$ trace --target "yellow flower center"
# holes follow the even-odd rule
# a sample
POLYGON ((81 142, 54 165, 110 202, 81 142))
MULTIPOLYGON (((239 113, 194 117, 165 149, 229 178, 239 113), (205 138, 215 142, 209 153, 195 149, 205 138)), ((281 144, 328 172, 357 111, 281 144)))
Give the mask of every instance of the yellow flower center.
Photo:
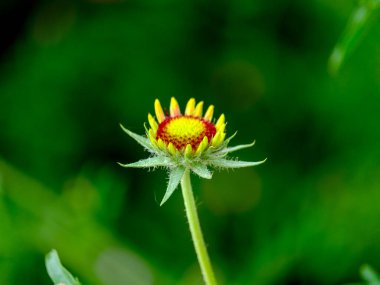
POLYGON ((167 144, 172 143, 176 148, 180 150, 185 148, 189 143, 192 147, 195 151, 205 136, 207 136, 209 143, 216 132, 215 125, 210 122, 198 117, 188 116, 179 116, 177 117, 169 117, 159 124, 157 132, 157 139, 161 139, 163 141, 167 144))
POLYGON ((203 122, 198 119, 197 119, 190 117, 178 117, 180 118, 172 119, 171 121, 167 126, 166 131, 167 129, 168 135, 169 134, 174 137, 197 137, 202 134, 205 130, 205 127, 203 122))

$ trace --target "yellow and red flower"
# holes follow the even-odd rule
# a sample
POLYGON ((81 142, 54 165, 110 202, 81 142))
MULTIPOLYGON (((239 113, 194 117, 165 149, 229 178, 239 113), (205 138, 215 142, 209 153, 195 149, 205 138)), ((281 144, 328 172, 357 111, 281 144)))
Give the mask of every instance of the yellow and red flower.
POLYGON ((188 101, 183 115, 178 103, 173 96, 170 103, 169 113, 165 113, 158 99, 155 100, 154 105, 156 119, 148 113, 148 120, 150 128, 146 130, 146 137, 135 134, 122 126, 124 131, 146 149, 154 155, 152 157, 129 164, 120 164, 124 167, 166 167, 170 170, 169 177, 169 181, 167 189, 161 205, 170 197, 178 185, 186 169, 189 169, 200 177, 208 179, 212 178, 212 173, 209 171, 208 166, 220 168, 238 168, 258 165, 264 162, 265 160, 257 162, 249 162, 227 159, 227 154, 241 149, 253 146, 254 142, 250 144, 228 147, 230 141, 236 133, 225 140, 226 135, 225 128, 226 126, 224 114, 221 114, 217 121, 213 121, 214 106, 210 105, 203 116, 203 100, 197 104, 193 98, 188 101))
POLYGON ((166 115, 165 114, 158 99, 154 102, 157 121, 151 114, 147 114, 150 127, 148 131, 148 138, 155 147, 163 151, 166 151, 173 155, 179 154, 183 154, 187 156, 200 156, 204 151, 210 147, 219 147, 222 143, 226 135, 225 130, 225 118, 223 113, 214 125, 213 118, 214 106, 210 105, 203 117, 203 102, 196 103, 195 99, 190 99, 187 104, 184 114, 181 113, 178 103, 173 96, 170 105, 170 113, 166 115))

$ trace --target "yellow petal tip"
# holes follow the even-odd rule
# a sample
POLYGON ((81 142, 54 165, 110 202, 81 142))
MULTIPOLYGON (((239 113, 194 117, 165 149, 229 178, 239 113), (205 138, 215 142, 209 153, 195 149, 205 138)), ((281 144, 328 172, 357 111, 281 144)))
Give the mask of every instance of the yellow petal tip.
POLYGON ((185 115, 189 115, 189 116, 193 115, 195 108, 195 104, 196 102, 194 98, 190 98, 188 102, 185 109, 185 115))
POLYGON ((203 106, 204 102, 202 101, 198 103, 195 108, 194 113, 193 115, 197 117, 202 117, 203 110, 203 106))
POLYGON ((220 127, 221 128, 223 124, 224 126, 225 122, 225 115, 223 114, 221 114, 215 125, 215 126, 218 131, 220 127))
POLYGON ((192 147, 190 144, 187 144, 184 152, 185 157, 189 157, 191 156, 193 152, 192 147))
POLYGON ((210 105, 207 110, 205 114, 204 119, 211 122, 213 116, 214 110, 214 106, 212 105, 210 105))
POLYGON ((202 141, 199 145, 195 153, 195 155, 199 156, 200 155, 201 155, 203 151, 207 148, 209 143, 208 140, 207 136, 205 136, 202 141))
POLYGON ((172 117, 181 115, 180 109, 179 105, 177 101, 174 97, 171 98, 170 107, 170 114, 172 117))
POLYGON ((158 125, 156 121, 150 113, 148 113, 148 121, 151 128, 155 132, 157 131, 158 125))
POLYGON ((157 98, 154 103, 155 111, 158 122, 160 123, 165 120, 165 115, 162 108, 159 100, 157 98))
POLYGON ((175 155, 177 153, 177 149, 176 148, 173 144, 174 143, 169 142, 171 143, 169 143, 167 148, 170 154, 175 155))

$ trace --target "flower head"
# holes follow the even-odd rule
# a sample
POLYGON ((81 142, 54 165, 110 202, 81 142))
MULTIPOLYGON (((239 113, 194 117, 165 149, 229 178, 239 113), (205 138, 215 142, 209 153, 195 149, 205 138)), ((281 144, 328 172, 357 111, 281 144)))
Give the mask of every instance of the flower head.
POLYGON ((216 121, 213 120, 214 106, 210 105, 203 116, 203 102, 196 103, 195 99, 190 99, 187 104, 183 115, 178 103, 174 97, 171 98, 169 113, 165 114, 158 99, 155 100, 154 106, 156 118, 148 113, 148 120, 150 128, 146 128, 146 137, 138 135, 121 126, 123 130, 153 155, 151 157, 134 163, 126 164, 120 164, 124 167, 157 167, 161 166, 169 169, 169 183, 164 197, 160 205, 164 204, 177 187, 186 169, 189 169, 196 174, 203 178, 209 179, 213 176, 208 167, 227 168, 238 168, 258 165, 264 162, 265 160, 257 162, 249 162, 227 159, 227 154, 241 149, 253 146, 254 142, 250 144, 228 147, 230 141, 237 133, 226 139, 225 126, 226 128, 225 117, 223 113, 216 121))
POLYGON ((173 97, 170 104, 170 114, 167 116, 165 115, 158 99, 155 102, 155 111, 158 122, 148 113, 148 120, 151 128, 148 131, 148 137, 153 146, 157 149, 166 152, 171 156, 179 155, 188 157, 201 156, 208 148, 213 147, 215 148, 221 145, 225 137, 225 123, 224 114, 221 115, 215 125, 212 121, 214 106, 210 105, 202 118, 203 106, 203 102, 200 102, 196 105, 195 99, 190 99, 187 104, 184 115, 182 115, 178 104, 175 98, 173 97))

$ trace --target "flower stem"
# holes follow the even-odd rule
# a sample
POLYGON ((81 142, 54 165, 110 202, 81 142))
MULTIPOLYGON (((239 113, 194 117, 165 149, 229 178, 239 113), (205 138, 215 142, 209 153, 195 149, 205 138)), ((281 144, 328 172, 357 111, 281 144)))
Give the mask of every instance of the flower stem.
POLYGON ((206 285, 217 285, 216 281, 204 241, 202 232, 199 221, 192 189, 190 178, 190 172, 187 168, 181 180, 181 185, 187 218, 189 223, 190 230, 194 245, 198 260, 204 280, 206 285))

